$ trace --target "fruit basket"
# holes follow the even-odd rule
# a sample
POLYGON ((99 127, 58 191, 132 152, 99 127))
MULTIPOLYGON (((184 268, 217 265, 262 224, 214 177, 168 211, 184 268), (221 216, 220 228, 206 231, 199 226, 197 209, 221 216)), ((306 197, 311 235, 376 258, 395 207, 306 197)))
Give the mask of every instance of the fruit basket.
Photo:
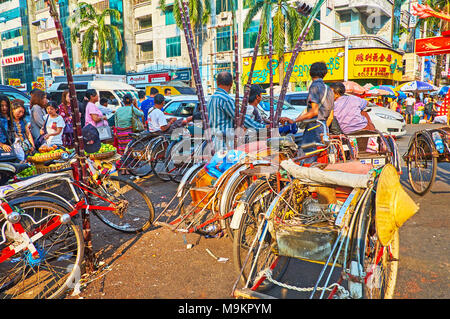
POLYGON ((41 148, 40 147, 40 152, 36 153, 32 156, 28 157, 27 160, 28 161, 32 163, 42 163, 47 161, 60 159, 62 154, 66 152, 65 151, 61 149, 54 149, 48 152, 41 152, 41 148))
POLYGON ((115 147, 109 144, 103 144, 102 142, 101 147, 98 152, 94 153, 87 153, 87 154, 91 160, 100 160, 107 159, 115 155, 117 151, 115 147))
POLYGON ((32 165, 31 166, 24 170, 18 174, 17 175, 18 177, 25 178, 33 176, 39 174, 37 170, 36 166, 32 165))

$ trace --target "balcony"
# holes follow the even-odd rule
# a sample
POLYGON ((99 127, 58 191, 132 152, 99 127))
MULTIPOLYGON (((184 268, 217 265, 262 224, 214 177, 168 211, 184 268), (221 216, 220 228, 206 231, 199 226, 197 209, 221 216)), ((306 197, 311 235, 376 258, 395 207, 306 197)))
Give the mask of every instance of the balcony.
POLYGON ((135 36, 136 45, 137 44, 141 44, 147 42, 153 41, 153 32, 152 28, 147 28, 147 29, 136 31, 135 36))
POLYGON ((149 2, 147 1, 135 7, 134 12, 134 18, 136 19, 140 19, 151 16, 152 14, 152 9, 151 2, 149 2))
POLYGON ((151 5, 151 0, 133 0, 133 5, 135 6, 143 4, 146 4, 151 5))

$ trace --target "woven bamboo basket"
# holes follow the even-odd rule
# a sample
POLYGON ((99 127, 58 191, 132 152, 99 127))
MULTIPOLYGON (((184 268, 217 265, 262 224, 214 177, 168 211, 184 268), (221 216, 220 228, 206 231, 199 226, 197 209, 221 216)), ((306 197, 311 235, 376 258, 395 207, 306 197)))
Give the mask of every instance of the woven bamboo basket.
POLYGON ((107 152, 95 154, 89 154, 89 158, 92 160, 102 160, 107 159, 114 156, 116 153, 116 151, 109 151, 111 152, 107 152))
POLYGON ((62 155, 65 152, 60 152, 58 153, 50 153, 45 155, 45 157, 43 156, 38 156, 40 157, 34 156, 29 157, 26 159, 30 162, 35 163, 42 163, 47 161, 60 159, 62 155))
POLYGON ((70 162, 66 162, 68 163, 61 163, 53 164, 48 166, 40 165, 35 165, 38 174, 40 174, 52 172, 70 167, 70 162))

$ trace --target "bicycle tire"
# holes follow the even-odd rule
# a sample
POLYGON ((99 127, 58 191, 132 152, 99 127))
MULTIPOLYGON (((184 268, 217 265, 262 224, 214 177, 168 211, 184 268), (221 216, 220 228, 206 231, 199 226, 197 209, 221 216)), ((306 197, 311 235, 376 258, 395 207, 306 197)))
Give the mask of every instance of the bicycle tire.
MULTIPOLYGON (((110 176, 103 179, 102 187, 99 187, 96 191, 98 195, 103 197, 114 203, 118 207, 114 211, 110 211, 95 209, 93 211, 96 216, 109 227, 127 233, 138 233, 147 230, 153 222, 154 218, 154 207, 149 197, 143 189, 127 178, 116 176, 110 176), (134 204, 133 208, 130 212, 130 203, 134 204), (127 193, 127 198, 121 193, 127 193), (119 194, 121 198, 117 198, 116 194, 119 194)), ((98 205, 110 207, 112 204, 96 196, 89 194, 89 203, 98 205)))
MULTIPOLYGON (((239 199, 240 199, 244 196, 245 192, 249 187, 252 183, 252 176, 242 175, 242 173, 239 177, 234 180, 230 186, 230 191, 228 194, 224 194, 221 200, 225 201, 223 205, 221 204, 220 215, 224 216, 236 208, 238 204, 239 199), (245 184, 246 180, 248 182, 245 184)), ((223 218, 223 220, 226 231, 230 239, 233 243, 234 237, 234 231, 230 228, 231 218, 233 217, 223 218)))
MULTIPOLYGON (((254 255, 249 260, 245 266, 246 268, 242 269, 248 250, 248 246, 250 246, 255 236, 259 224, 257 216, 260 212, 265 213, 268 207, 275 198, 276 194, 272 190, 268 182, 260 179, 251 185, 241 200, 240 205, 248 205, 249 208, 259 199, 261 206, 257 211, 246 209, 240 221, 239 228, 235 231, 233 243, 233 256, 235 268, 240 274, 242 271, 241 281, 245 284, 248 278, 249 267, 251 266, 254 255), (261 203, 261 198, 264 201, 261 203), (246 237, 249 237, 247 241, 246 237)), ((278 280, 283 276, 287 269, 290 261, 290 257, 281 256, 277 256, 271 253, 273 241, 269 232, 268 232, 264 241, 268 243, 266 251, 270 256, 275 257, 275 261, 268 261, 268 263, 278 262, 277 268, 273 270, 272 278, 278 280)), ((255 290, 260 291, 269 290, 274 284, 266 280, 255 290)), ((265 262, 258 270, 253 273, 257 273, 265 266, 265 262)), ((254 277, 249 282, 255 282, 254 277)))
POLYGON ((406 162, 408 171, 408 177, 412 190, 417 194, 421 196, 425 195, 431 188, 434 182, 436 176, 437 170, 437 158, 432 155, 432 148, 427 140, 423 139, 425 138, 418 137, 416 142, 411 143, 410 149, 408 151, 408 158, 406 162), (424 186, 420 187, 414 177, 414 170, 417 169, 417 175, 422 176, 421 170, 421 166, 428 166, 428 161, 431 166, 429 179, 425 177, 424 186))
MULTIPOLYGON (((81 266, 84 254, 84 244, 80 227, 72 219, 68 224, 62 224, 34 242, 40 255, 39 259, 32 259, 29 252, 25 250, 17 253, 6 261, 0 264, 0 298, 52 299, 61 298, 69 288, 74 288, 76 283, 81 277, 81 266)), ((60 215, 68 213, 66 209, 56 204, 49 198, 48 200, 26 201, 13 206, 21 209, 26 214, 32 217, 37 222, 47 215, 55 213, 60 215), (40 214, 35 210, 41 210, 40 214)), ((43 221, 36 225, 22 213, 21 223, 28 234, 43 226, 49 219, 43 221)))
POLYGON ((135 176, 142 177, 146 176, 150 174, 152 170, 150 163, 150 156, 149 151, 152 140, 138 140, 132 142, 127 148, 125 152, 122 156, 122 167, 127 169, 131 174, 135 176), (140 153, 138 152, 143 152, 142 158, 136 159, 135 153, 140 153))
POLYGON ((151 150, 151 160, 150 162, 153 173, 162 181, 170 181, 170 177, 165 168, 166 151, 169 145, 169 141, 165 138, 163 138, 153 144, 151 150))
POLYGON ((164 167, 171 181, 179 183, 186 172, 192 165, 193 159, 193 153, 190 149, 189 159, 182 153, 182 158, 178 158, 174 159, 175 156, 181 156, 177 152, 187 146, 181 144, 188 142, 191 148, 191 142, 184 139, 172 142, 167 149, 165 162, 164 163, 164 167))
POLYGON ((399 251, 399 231, 396 232, 388 246, 383 247, 377 237, 375 224, 374 193, 361 213, 357 233, 357 240, 358 246, 354 246, 354 252, 350 255, 356 257, 361 262, 363 279, 361 282, 361 289, 360 294, 363 298, 372 299, 389 299, 393 298, 395 288, 398 269, 399 251))

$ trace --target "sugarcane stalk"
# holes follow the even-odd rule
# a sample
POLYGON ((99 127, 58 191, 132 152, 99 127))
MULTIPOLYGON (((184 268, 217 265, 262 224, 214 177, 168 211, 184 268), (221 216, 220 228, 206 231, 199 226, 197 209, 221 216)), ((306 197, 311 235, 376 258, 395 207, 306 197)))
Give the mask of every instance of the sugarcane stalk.
POLYGON ((290 78, 292 74, 295 62, 298 55, 301 50, 302 45, 313 24, 314 20, 319 12, 321 7, 326 0, 318 0, 318 1, 312 10, 300 35, 295 46, 290 60, 287 69, 281 88, 274 119, 275 124, 278 123, 285 97, 290 78))
MULTIPOLYGON (((273 32, 272 27, 270 21, 269 22, 269 37, 268 41, 269 57, 269 66, 270 64, 269 71, 269 94, 270 116, 270 127, 271 129, 275 126, 273 121, 274 119, 274 110, 273 99, 274 95, 273 84, 273 32)), ((270 135, 272 132, 271 131, 270 129, 270 135)))
POLYGON ((192 34, 188 8, 185 2, 181 0, 180 10, 180 14, 182 22, 187 45, 188 51, 189 56, 193 70, 194 80, 196 87, 197 95, 199 100, 202 117, 203 128, 205 132, 206 136, 205 137, 208 142, 211 140, 209 129, 209 125, 205 99, 200 75, 198 61, 196 53, 193 46, 193 38, 192 34))
MULTIPOLYGON (((240 105, 239 102, 239 59, 238 36, 238 27, 236 21, 236 0, 233 0, 232 16, 233 26, 234 51, 234 60, 235 82, 235 129, 240 127, 239 114, 240 105)), ((235 135, 235 143, 237 137, 235 135)))
POLYGON ((241 107, 240 116, 240 121, 239 125, 242 126, 244 122, 244 118, 246 111, 248 103, 248 99, 249 97, 253 74, 257 59, 261 36, 263 24, 263 19, 261 19, 259 26, 259 28, 255 45, 253 52, 252 61, 248 77, 247 82, 244 89, 244 93, 241 107))
MULTIPOLYGON (((84 152, 84 144, 82 134, 81 118, 78 106, 78 102, 69 59, 60 21, 54 0, 46 0, 48 4, 50 14, 54 20, 57 35, 63 58, 65 68, 69 91, 71 111, 74 121, 74 130, 75 134, 74 143, 77 154, 78 160, 76 163, 76 168, 78 171, 78 177, 79 175, 84 183, 88 182, 88 176, 86 168, 86 158, 84 152)), ((83 234, 85 245, 86 267, 86 271, 92 271, 94 266, 94 256, 92 246, 91 230, 89 213, 84 209, 82 210, 83 230, 83 234)))

